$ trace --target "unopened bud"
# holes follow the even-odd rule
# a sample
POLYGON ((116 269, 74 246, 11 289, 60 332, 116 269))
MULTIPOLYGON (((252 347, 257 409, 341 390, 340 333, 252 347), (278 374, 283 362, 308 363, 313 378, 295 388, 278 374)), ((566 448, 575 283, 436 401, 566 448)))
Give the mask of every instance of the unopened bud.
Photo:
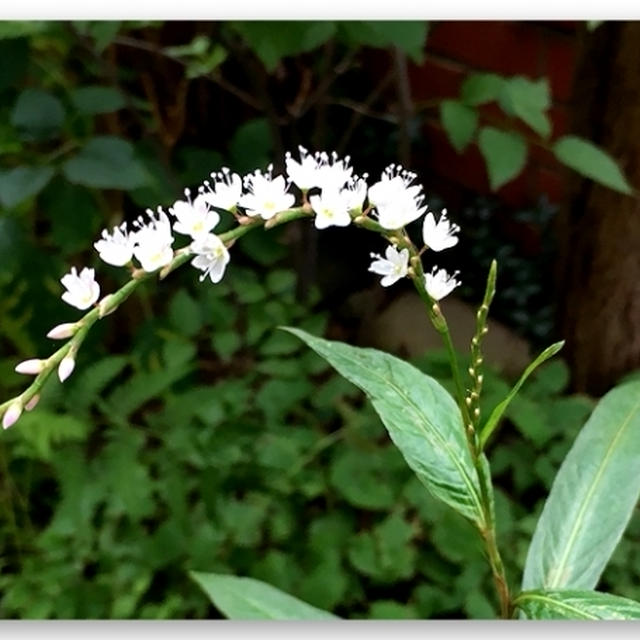
POLYGON ((475 370, 471 367, 469 367, 468 370, 468 372, 471 377, 475 377, 475 370))
POLYGON ((483 381, 483 376, 481 373, 477 378, 477 383, 480 387, 482 385, 483 381))
POLYGON ((38 403, 40 399, 40 395, 39 394, 35 394, 25 405, 25 407, 24 407, 26 411, 30 411, 34 409, 38 403))
POLYGON ((109 294, 103 298, 98 305, 98 313, 100 319, 112 313, 117 309, 118 305, 114 298, 113 294, 109 294))
POLYGON ((472 402, 472 398, 468 396, 468 397, 465 398, 465 401, 468 406, 470 406, 472 402))
POLYGON ((78 327, 78 323, 65 323, 57 325, 53 328, 47 333, 47 337, 55 340, 66 339, 72 337, 76 332, 78 327))
POLYGON ((474 411, 474 417, 477 418, 480 416, 480 409, 478 408, 477 407, 474 411))
POLYGON ((4 415, 2 423, 3 429, 7 429, 17 422, 22 412, 22 406, 20 402, 16 401, 9 406, 4 415))
POLYGON ((72 373, 75 367, 75 361, 73 357, 67 355, 60 363, 58 367, 58 376, 61 382, 64 382, 72 373))
POLYGON ((29 375, 38 375, 44 369, 45 363, 42 359, 30 359, 19 363, 15 368, 15 370, 17 373, 29 375))

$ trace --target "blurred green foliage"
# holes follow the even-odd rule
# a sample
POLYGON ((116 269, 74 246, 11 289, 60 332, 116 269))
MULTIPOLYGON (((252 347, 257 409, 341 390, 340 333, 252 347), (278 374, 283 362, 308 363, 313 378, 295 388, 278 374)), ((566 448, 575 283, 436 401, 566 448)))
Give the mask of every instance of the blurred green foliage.
MULTIPOLYGON (((430 498, 414 478, 363 396, 277 325, 295 325, 321 336, 334 329, 315 289, 305 302, 299 301, 284 229, 246 236, 234 248, 234 261, 221 285, 199 285, 193 272, 176 273, 156 287, 148 286, 117 313, 95 327, 80 351, 76 373, 63 385, 51 380, 36 410, 0 436, 0 617, 10 618, 198 618, 218 615, 186 572, 190 570, 225 572, 262 579, 312 604, 347 617, 384 618, 491 616, 492 589, 475 535, 465 521, 430 498)), ((0 23, 0 369, 0 398, 19 393, 25 379, 12 371, 18 360, 51 352, 51 343, 43 337, 54 324, 73 320, 72 311, 60 301, 59 279, 72 264, 98 266, 91 245, 102 228, 136 217, 142 208, 169 204, 224 163, 241 172, 268 164, 278 147, 268 106, 233 108, 200 101, 203 81, 221 87, 223 64, 240 76, 237 49, 250 48, 268 73, 286 56, 302 56, 334 38, 345 51, 395 46, 419 63, 427 33, 426 23, 286 23, 275 39, 261 23, 229 23, 194 33, 193 26, 176 25, 178 43, 163 38, 163 22, 0 23), (136 56, 155 54, 152 72, 136 56)), ((508 422, 496 439, 491 459, 497 477, 500 532, 509 571, 521 570, 536 517, 555 472, 592 404, 587 398, 563 395, 568 373, 558 361, 543 367, 509 408, 508 422)), ((638 599, 640 521, 633 520, 605 575, 619 594, 638 599)), ((462 149, 477 131, 474 107, 496 93, 475 81, 464 88, 467 101, 442 107, 442 118, 455 146, 462 149)), ((355 126, 364 159, 374 148, 376 171, 391 157, 392 138, 371 128, 355 126)), ((287 144, 300 140, 296 125, 310 127, 303 108, 296 112, 294 91, 291 110, 281 108, 275 119, 289 118, 287 144)), ((509 386, 490 371, 485 377, 485 416, 509 386)), ((417 364, 450 387, 444 354, 433 353, 417 364)), ((99 278, 106 293, 125 281, 124 272, 101 264, 99 278)), ((543 134, 543 121, 515 98, 508 108, 543 134)), ((540 88, 526 85, 533 104, 543 107, 540 88)), ((341 141, 331 127, 324 140, 341 141)), ((324 60, 306 62, 315 73, 324 60)))

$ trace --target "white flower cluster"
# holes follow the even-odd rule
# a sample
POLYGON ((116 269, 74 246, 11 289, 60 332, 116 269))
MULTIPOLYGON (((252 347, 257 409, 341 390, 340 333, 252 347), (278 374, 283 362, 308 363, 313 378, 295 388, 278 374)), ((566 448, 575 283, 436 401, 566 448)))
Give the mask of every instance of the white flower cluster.
MULTIPOLYGON (((168 209, 168 215, 160 206, 155 213, 150 210, 135 220, 130 230, 125 222, 109 231, 104 229, 94 247, 103 261, 110 265, 135 267, 134 257, 144 272, 151 273, 169 265, 176 255, 173 248, 175 233, 190 237, 190 243, 179 251, 193 256, 191 264, 201 272, 200 281, 209 277, 214 284, 221 281, 230 258, 228 250, 221 238, 213 233, 221 218, 220 211, 228 211, 242 220, 241 215, 269 220, 279 213, 295 207, 296 197, 290 190, 292 183, 302 192, 304 209, 312 215, 317 229, 347 226, 356 218, 370 214, 384 230, 395 232, 424 215, 422 231, 425 247, 437 252, 456 245, 459 227, 449 222, 445 209, 437 221, 425 204, 422 186, 414 184, 416 175, 396 165, 389 166, 382 174, 380 180, 369 186, 366 175, 354 175, 349 156, 342 159, 335 153, 311 153, 299 146, 299 162, 288 152, 285 157, 286 175, 273 176, 273 167, 269 166, 266 172, 257 170, 243 178, 226 168, 211 174, 211 181, 205 181, 192 201, 189 189, 185 190, 185 199, 176 201, 168 209)), ((82 311, 96 305, 102 317, 114 309, 112 295, 98 303, 101 291, 92 268, 72 269, 60 280, 65 289, 61 299, 82 311)), ((382 276, 381 286, 389 286, 410 273, 408 248, 398 249, 390 243, 383 257, 374 253, 369 270, 382 276)), ((434 267, 433 271, 425 276, 425 287, 432 299, 439 300, 450 293, 459 283, 454 276, 434 267)), ((80 322, 60 324, 49 332, 48 337, 55 339, 71 338, 81 327, 80 322)), ((15 367, 19 373, 37 375, 47 368, 47 361, 30 358, 15 367)), ((75 365, 74 353, 71 349, 57 367, 61 382, 70 377, 75 365)), ((18 419, 13 412, 7 411, 3 421, 5 428, 18 419)))

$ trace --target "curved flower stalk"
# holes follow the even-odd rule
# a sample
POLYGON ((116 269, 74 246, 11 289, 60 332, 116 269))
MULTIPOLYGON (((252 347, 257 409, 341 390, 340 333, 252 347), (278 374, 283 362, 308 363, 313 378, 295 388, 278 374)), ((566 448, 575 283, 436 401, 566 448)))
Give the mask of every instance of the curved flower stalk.
MULTIPOLYGON (((60 280, 65 288, 62 300, 87 313, 79 320, 58 325, 47 334, 50 338, 67 342, 46 359, 32 358, 16 365, 16 372, 36 376, 31 385, 20 395, 0 404, 3 427, 8 428, 18 421, 23 409, 33 403, 49 376, 56 370, 62 383, 74 373, 77 354, 87 333, 95 322, 112 313, 145 281, 157 275, 160 280, 187 261, 200 272, 200 281, 220 282, 231 260, 230 248, 237 238, 257 227, 269 228, 298 218, 311 217, 317 229, 355 225, 378 233, 388 242, 383 255, 373 254, 369 270, 381 276, 381 285, 387 287, 408 276, 426 303, 431 320, 447 342, 448 328, 437 303, 460 283, 443 270, 424 275, 420 256, 428 249, 439 251, 457 244, 459 227, 449 222, 444 210, 437 223, 432 213, 427 214, 423 223, 424 246, 418 250, 404 227, 422 216, 427 209, 422 186, 415 183, 417 175, 397 165, 387 167, 377 182, 369 186, 367 174, 355 175, 349 157, 341 158, 335 153, 316 152, 312 154, 300 146, 300 160, 295 160, 289 152, 285 157, 286 174, 274 176, 271 164, 265 173, 259 170, 242 177, 226 168, 213 173, 197 190, 197 196, 192 200, 190 191, 167 208, 168 214, 159 206, 156 213, 149 210, 135 221, 131 231, 124 222, 110 231, 104 229, 94 247, 102 261, 109 265, 131 269, 131 280, 117 291, 100 298, 101 290, 93 268, 73 269, 60 280), (238 227, 219 235, 213 232, 225 211, 237 218, 238 227), (174 233, 189 237, 190 243, 174 251, 174 233), (302 198, 297 206, 292 184, 300 190, 302 198)), ((464 393, 459 387, 459 404, 465 416, 464 393)), ((457 365, 451 365, 458 380, 457 365)))

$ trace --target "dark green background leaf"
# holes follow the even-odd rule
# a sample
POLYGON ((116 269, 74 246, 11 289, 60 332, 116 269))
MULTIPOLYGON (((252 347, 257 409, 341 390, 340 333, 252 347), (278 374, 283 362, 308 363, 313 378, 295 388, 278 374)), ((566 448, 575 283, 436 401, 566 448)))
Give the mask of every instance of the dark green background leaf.
POLYGON ((76 155, 64 162, 62 169, 64 174, 70 182, 96 188, 133 189, 143 186, 148 180, 148 176, 142 164, 135 158, 133 145, 126 140, 113 136, 98 136, 89 140, 76 155))

